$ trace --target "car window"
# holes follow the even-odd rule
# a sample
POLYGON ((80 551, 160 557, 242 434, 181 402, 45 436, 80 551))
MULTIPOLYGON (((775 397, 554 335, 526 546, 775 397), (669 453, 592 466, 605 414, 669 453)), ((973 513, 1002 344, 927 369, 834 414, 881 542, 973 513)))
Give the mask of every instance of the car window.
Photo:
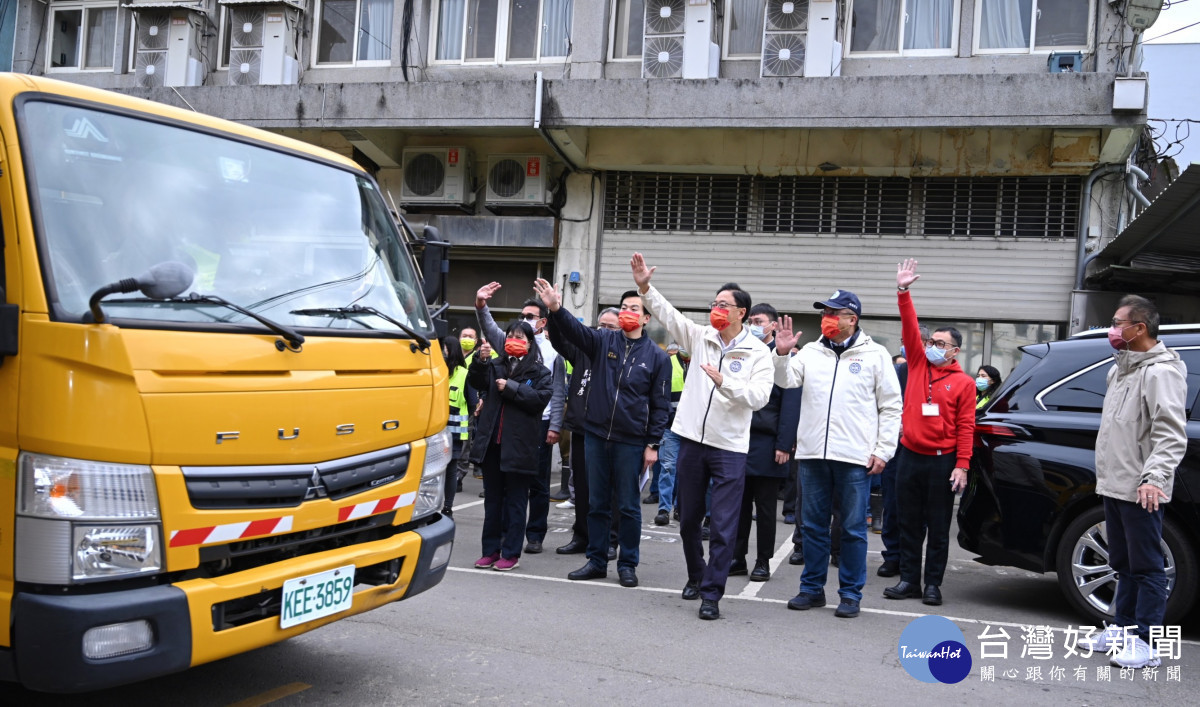
POLYGON ((1111 360, 1102 362, 1081 374, 1076 374, 1042 397, 1042 402, 1048 410, 1055 410, 1081 412, 1101 412, 1107 385, 1107 375, 1113 364, 1111 360))
POLYGON ((1187 368, 1187 394, 1185 400, 1188 406, 1189 418, 1193 418, 1198 412, 1195 405, 1200 387, 1200 348, 1191 348, 1187 349, 1176 349, 1187 368))

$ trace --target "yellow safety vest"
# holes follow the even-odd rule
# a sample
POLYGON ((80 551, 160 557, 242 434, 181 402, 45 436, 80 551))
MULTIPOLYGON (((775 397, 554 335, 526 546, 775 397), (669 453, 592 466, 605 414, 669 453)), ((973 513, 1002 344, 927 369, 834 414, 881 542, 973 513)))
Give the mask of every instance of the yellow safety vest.
POLYGON ((467 370, 465 366, 460 366, 452 372, 449 383, 449 419, 447 430, 452 434, 458 434, 461 440, 466 440, 468 435, 468 420, 469 412, 465 393, 467 370))
POLYGON ((683 390, 685 381, 684 368, 675 355, 671 355, 670 359, 672 366, 672 385, 671 389, 673 393, 679 393, 683 390))

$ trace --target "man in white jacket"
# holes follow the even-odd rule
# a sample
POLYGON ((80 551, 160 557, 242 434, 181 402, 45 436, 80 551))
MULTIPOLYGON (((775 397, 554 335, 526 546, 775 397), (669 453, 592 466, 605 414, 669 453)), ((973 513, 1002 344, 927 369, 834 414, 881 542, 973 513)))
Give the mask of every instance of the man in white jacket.
POLYGON ((789 316, 784 316, 782 328, 776 335, 775 382, 782 387, 803 387, 796 456, 799 461, 803 498, 801 512, 804 564, 798 595, 788 602, 789 609, 801 610, 824 606, 830 547, 830 523, 833 499, 839 500, 842 522, 840 561, 838 566, 840 602, 834 616, 849 618, 857 616, 866 578, 867 527, 865 510, 869 493, 869 475, 879 474, 896 451, 902 408, 899 382, 889 353, 858 327, 862 304, 852 292, 838 289, 828 300, 814 303, 814 308, 822 311, 822 337, 789 356, 799 339, 789 316))
POLYGON ((1120 667, 1134 669, 1159 666, 1161 659, 1149 643, 1151 627, 1163 626, 1168 595, 1162 547, 1163 505, 1171 500, 1176 470, 1187 448, 1186 416, 1187 368, 1177 353, 1158 341, 1159 315, 1153 303, 1141 296, 1127 295, 1120 301, 1107 335, 1116 352, 1116 365, 1109 370, 1100 426, 1095 445, 1096 491, 1104 505, 1110 563, 1119 581, 1113 602, 1114 622, 1104 632, 1079 642, 1095 651, 1121 649, 1109 662, 1120 667))
POLYGON ((686 378, 671 430, 681 438, 676 464, 676 490, 682 543, 689 577, 681 595, 686 600, 702 599, 698 617, 707 620, 717 619, 734 550, 745 478, 745 467, 753 412, 767 405, 774 385, 770 350, 743 326, 752 305, 750 296, 733 283, 722 286, 710 306, 710 326, 700 326, 678 311, 649 283, 655 268, 647 267, 641 253, 634 253, 631 262, 634 279, 650 313, 665 326, 673 339, 690 352, 692 373, 686 378), (700 530, 711 479, 709 559, 706 564, 700 530))

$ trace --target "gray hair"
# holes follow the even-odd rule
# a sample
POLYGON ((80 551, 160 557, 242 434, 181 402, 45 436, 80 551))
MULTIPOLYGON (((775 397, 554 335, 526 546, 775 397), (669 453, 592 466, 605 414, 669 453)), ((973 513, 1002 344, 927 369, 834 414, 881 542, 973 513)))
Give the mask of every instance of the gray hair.
POLYGON ((616 307, 611 307, 611 306, 604 309, 599 313, 598 317, 608 314, 611 314, 615 316, 619 316, 620 312, 616 307))
POLYGON ((1122 297, 1118 304, 1118 309, 1129 307, 1131 321, 1140 322, 1146 325, 1148 335, 1153 339, 1157 339, 1160 321, 1159 313, 1155 305, 1151 300, 1137 295, 1130 294, 1122 297))

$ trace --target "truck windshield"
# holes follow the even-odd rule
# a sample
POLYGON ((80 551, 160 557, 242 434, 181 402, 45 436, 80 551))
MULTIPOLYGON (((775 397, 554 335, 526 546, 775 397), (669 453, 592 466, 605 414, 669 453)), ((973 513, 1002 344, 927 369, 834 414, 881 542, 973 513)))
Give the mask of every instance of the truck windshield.
POLYGON ((215 305, 183 300, 190 294, 215 295, 286 326, 311 329, 404 334, 393 319, 418 332, 430 332, 430 322, 413 269, 395 224, 374 182, 360 173, 295 154, 196 129, 52 101, 30 100, 19 111, 20 136, 51 316, 61 321, 81 321, 92 293, 107 284, 139 276, 161 262, 181 262, 194 274, 191 286, 173 300, 157 301, 136 295, 115 295, 102 303, 109 320, 142 327, 219 324, 254 325, 246 315, 215 305), (388 317, 329 316, 328 309, 371 307, 388 317))

